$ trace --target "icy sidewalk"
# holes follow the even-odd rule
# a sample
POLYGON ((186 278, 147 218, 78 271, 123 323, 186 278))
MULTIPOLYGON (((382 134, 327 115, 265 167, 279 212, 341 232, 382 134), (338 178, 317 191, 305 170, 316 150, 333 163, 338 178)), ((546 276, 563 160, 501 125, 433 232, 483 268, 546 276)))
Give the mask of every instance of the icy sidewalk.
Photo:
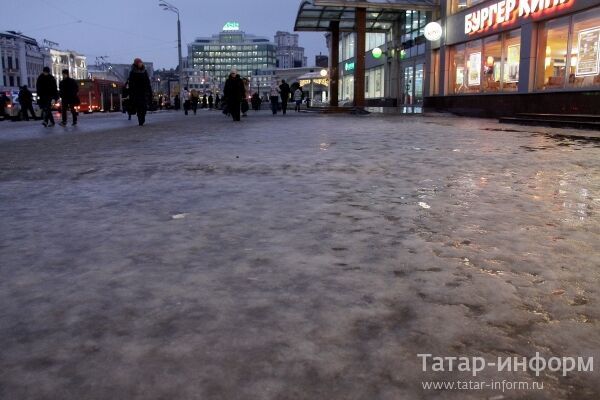
POLYGON ((162 399, 597 399, 600 389, 597 360, 593 373, 528 372, 482 371, 476 380, 543 381, 543 391, 426 391, 422 381, 470 380, 470 372, 423 372, 419 352, 451 357, 482 357, 491 362, 501 357, 600 357, 600 310, 598 299, 600 252, 600 148, 597 142, 552 139, 536 128, 499 125, 492 121, 437 117, 268 115, 252 114, 238 125, 216 113, 193 118, 165 114, 142 128, 116 126, 88 133, 0 143, 0 398, 31 399, 162 399))

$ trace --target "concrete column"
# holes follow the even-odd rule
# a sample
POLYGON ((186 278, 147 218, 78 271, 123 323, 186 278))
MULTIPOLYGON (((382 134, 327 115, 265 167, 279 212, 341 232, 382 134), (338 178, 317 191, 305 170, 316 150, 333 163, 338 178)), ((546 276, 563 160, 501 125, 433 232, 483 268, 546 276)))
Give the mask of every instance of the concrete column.
POLYGON ((339 21, 332 21, 330 26, 331 28, 331 59, 330 82, 330 105, 336 107, 338 106, 339 82, 339 44, 340 36, 339 25, 339 21))
POLYGON ((355 49, 354 89, 354 107, 365 107, 365 62, 366 40, 366 8, 356 8, 355 11, 356 36, 355 49))
POLYGON ((528 23, 521 26, 521 36, 520 59, 519 73, 518 92, 521 93, 527 93, 533 91, 534 86, 536 58, 537 57, 536 50, 537 50, 536 41, 537 34, 536 29, 536 24, 532 23, 528 23))

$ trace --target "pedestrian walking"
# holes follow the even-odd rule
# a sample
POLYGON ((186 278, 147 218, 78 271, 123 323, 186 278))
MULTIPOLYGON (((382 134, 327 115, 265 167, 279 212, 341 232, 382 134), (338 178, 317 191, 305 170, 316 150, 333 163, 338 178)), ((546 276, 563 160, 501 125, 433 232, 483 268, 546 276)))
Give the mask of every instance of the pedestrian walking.
POLYGON ((209 94, 208 99, 208 105, 209 109, 212 109, 214 104, 214 99, 212 95, 213 94, 209 94))
POLYGON ((159 95, 158 100, 158 109, 162 111, 163 107, 164 97, 161 95, 159 95))
POLYGON ((269 99, 270 99, 272 114, 276 116, 278 109, 278 105, 280 93, 280 87, 278 86, 276 81, 273 81, 272 86, 271 84, 269 99))
POLYGON ((20 103, 22 117, 25 122, 29 120, 28 114, 31 113, 32 118, 34 119, 36 118, 35 113, 33 109, 33 95, 26 85, 21 87, 18 96, 19 105, 20 103))
POLYGON ((287 109, 287 107, 290 95, 290 87, 283 78, 279 87, 280 89, 280 94, 282 102, 282 112, 285 116, 287 109))
POLYGON ((199 102, 199 94, 196 89, 192 89, 190 93, 190 98, 191 108, 194 114, 195 115, 196 115, 199 102))
POLYGON ((207 96, 205 93, 202 98, 202 108, 204 109, 208 107, 208 101, 207 96))
POLYGON ((149 102, 152 98, 152 90, 149 77, 141 58, 136 58, 133 64, 129 76, 129 80, 130 98, 135 108, 138 119, 139 127, 144 125, 149 102))
POLYGON ((249 109, 248 100, 247 96, 248 97, 250 93, 250 84, 248 78, 244 77, 242 81, 243 81, 244 87, 244 92, 245 94, 242 100, 241 105, 242 116, 247 118, 247 112, 249 109))
POLYGON ((295 91, 293 95, 293 99, 295 103, 295 111, 298 112, 300 111, 302 101, 303 93, 300 87, 298 87, 295 91))
POLYGON ((236 69, 232 69, 229 76, 225 82, 224 91, 224 95, 226 100, 228 111, 231 115, 234 121, 241 121, 240 112, 241 103, 245 96, 245 91, 243 82, 238 74, 236 69))
POLYGON ((258 92, 255 92, 252 96, 251 101, 252 107, 254 111, 259 111, 260 109, 262 100, 261 99, 258 92))
POLYGON ((10 103, 10 99, 8 97, 4 92, 0 93, 0 118, 1 116, 3 121, 8 115, 7 115, 5 110, 7 105, 10 103))
POLYGON ((42 111, 43 126, 48 127, 53 127, 55 124, 51 109, 53 100, 58 100, 57 82, 54 76, 50 74, 50 67, 44 67, 42 72, 37 79, 36 84, 36 89, 38 97, 38 104, 42 111))
POLYGON ((181 101, 178 93, 174 97, 173 102, 174 100, 174 109, 179 110, 181 105, 181 101))
POLYGON ((215 106, 214 106, 217 110, 221 105, 221 99, 218 93, 217 93, 215 97, 215 106))
POLYGON ((185 88, 184 89, 183 96, 183 100, 184 114, 188 116, 188 112, 191 107, 190 96, 190 92, 189 92, 187 87, 185 88))
POLYGON ((70 109, 72 116, 72 124, 73 126, 77 125, 77 121, 78 113, 76 108, 80 103, 78 95, 79 87, 77 81, 70 77, 68 69, 62 69, 62 79, 59 84, 59 92, 61 99, 61 126, 66 126, 67 122, 67 113, 70 109))

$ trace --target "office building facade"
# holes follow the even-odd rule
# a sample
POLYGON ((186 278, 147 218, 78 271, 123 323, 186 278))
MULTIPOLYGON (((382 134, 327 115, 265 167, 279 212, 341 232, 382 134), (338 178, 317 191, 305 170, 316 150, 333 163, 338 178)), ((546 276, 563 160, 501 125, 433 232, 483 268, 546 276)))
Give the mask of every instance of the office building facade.
POLYGON ((304 48, 299 46, 299 35, 281 31, 277 31, 274 39, 277 46, 276 56, 277 58, 277 68, 285 69, 290 68, 299 68, 307 66, 307 57, 304 56, 304 48))
POLYGON ((210 86, 222 88, 232 68, 236 68, 241 77, 249 77, 253 75, 259 70, 272 69, 276 68, 276 45, 267 38, 248 34, 239 29, 239 24, 232 22, 228 22, 220 33, 209 37, 200 37, 188 45, 188 60, 190 68, 201 73, 205 80, 210 80, 210 86))

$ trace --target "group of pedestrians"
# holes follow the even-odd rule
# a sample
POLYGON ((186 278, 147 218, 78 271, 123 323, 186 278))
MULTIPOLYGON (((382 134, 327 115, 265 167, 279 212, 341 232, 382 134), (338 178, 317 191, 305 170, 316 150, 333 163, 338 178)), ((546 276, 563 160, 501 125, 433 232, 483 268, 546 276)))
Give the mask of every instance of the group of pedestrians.
MULTIPOLYGON (((50 127, 56 125, 52 113, 52 101, 61 101, 61 121, 58 125, 67 126, 67 115, 70 109, 72 116, 72 125, 76 125, 78 114, 76 107, 80 104, 78 95, 79 87, 77 81, 69 76, 69 69, 62 70, 62 79, 58 85, 58 91, 55 77, 51 75, 49 67, 44 67, 42 73, 38 78, 36 82, 36 87, 38 98, 38 104, 42 111, 43 126, 50 127)), ((24 105, 20 98, 19 100, 23 109, 24 105)))
POLYGON ((291 94, 291 89, 288 83, 282 79, 279 85, 275 80, 272 84, 270 90, 270 98, 271 108, 273 115, 277 114, 279 106, 279 100, 281 97, 281 106, 282 114, 286 115, 288 103, 291 97, 295 105, 295 111, 299 113, 304 94, 300 87, 297 87, 295 91, 291 94))

